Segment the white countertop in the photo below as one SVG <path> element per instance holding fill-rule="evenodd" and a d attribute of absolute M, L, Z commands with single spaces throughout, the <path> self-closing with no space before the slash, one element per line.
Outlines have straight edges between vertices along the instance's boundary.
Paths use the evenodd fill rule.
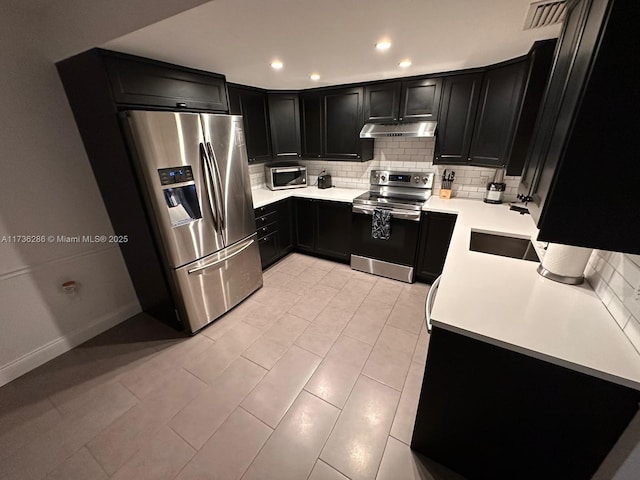
<path fill-rule="evenodd" d="M 297 188 L 273 191 L 265 187 L 252 190 L 253 201 L 254 209 L 289 197 L 298 197 L 347 202 L 352 202 L 354 198 L 368 191 L 367 189 L 360 189 L 338 188 L 334 187 L 326 189 L 319 189 L 316 187 Z"/>
<path fill-rule="evenodd" d="M 541 277 L 535 270 L 539 263 L 482 253 L 469 250 L 471 229 L 536 239 L 537 231 L 530 215 L 522 215 L 509 210 L 508 204 L 490 205 L 477 200 L 461 199 L 445 200 L 433 197 L 426 204 L 423 210 L 458 214 L 441 281 L 432 310 L 432 325 L 456 332 L 629 387 L 640 389 L 640 356 L 588 284 L 577 286 L 564 285 Z"/>
<path fill-rule="evenodd" d="M 535 271 L 539 263 L 482 253 L 469 250 L 471 229 L 536 239 L 537 231 L 530 215 L 522 215 L 509 210 L 508 204 L 492 205 L 469 199 L 442 199 L 433 197 L 426 202 L 423 210 L 458 214 L 457 219 L 439 287 L 432 311 L 432 321 L 435 326 L 462 334 L 543 360 L 640 390 L 640 356 L 588 284 L 577 286 L 562 285 L 542 277 Z M 253 190 L 253 203 L 256 208 L 291 196 L 349 202 L 367 190 L 336 188 L 321 190 L 313 187 L 275 191 L 262 188 Z"/>

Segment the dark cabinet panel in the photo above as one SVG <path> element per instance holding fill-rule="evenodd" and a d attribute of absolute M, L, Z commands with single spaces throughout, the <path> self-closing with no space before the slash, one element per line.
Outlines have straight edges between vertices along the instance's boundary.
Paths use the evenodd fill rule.
<path fill-rule="evenodd" d="M 282 256 L 291 251 L 294 246 L 294 240 L 293 236 L 294 232 L 294 225 L 295 221 L 293 209 L 293 199 L 290 198 L 285 200 L 281 201 L 276 204 L 277 217 L 279 233 L 278 238 L 280 254 Z"/>
<path fill-rule="evenodd" d="M 239 112 L 243 117 L 243 122 L 245 129 L 245 136 L 248 158 L 250 163 L 269 160 L 272 158 L 267 97 L 266 92 L 256 89 L 252 89 L 235 86 L 228 86 L 230 100 L 236 110 L 239 103 Z"/>
<path fill-rule="evenodd" d="M 364 119 L 365 123 L 386 123 L 398 121 L 398 117 L 402 82 L 389 82 L 379 84 L 369 85 L 364 88 Z"/>
<path fill-rule="evenodd" d="M 295 198 L 295 219 L 296 245 L 297 249 L 311 253 L 315 252 L 316 222 L 317 213 L 316 206 L 317 201 L 311 199 Z"/>
<path fill-rule="evenodd" d="M 363 124 L 363 92 L 362 88 L 348 88 L 328 91 L 323 94 L 323 112 L 324 118 L 323 155 L 329 158 L 356 160 L 361 158 L 360 152 L 361 142 L 359 134 Z"/>
<path fill-rule="evenodd" d="M 402 81 L 402 91 L 398 121 L 421 121 L 436 120 L 438 115 L 439 105 L 441 93 L 441 79 L 436 78 L 426 79 L 407 81 Z"/>
<path fill-rule="evenodd" d="M 298 94 L 268 94 L 269 114 L 273 154 L 273 158 L 291 158 L 298 159 L 301 155 L 300 126 Z"/>
<path fill-rule="evenodd" d="M 350 260 L 350 230 L 352 210 L 352 205 L 348 203 L 325 201 L 319 201 L 317 204 L 317 211 L 316 236 L 315 249 L 318 254 L 346 261 Z"/>
<path fill-rule="evenodd" d="M 472 165 L 495 167 L 502 167 L 507 165 L 517 118 L 520 111 L 525 76 L 528 63 L 524 60 L 519 62 L 499 67 L 488 69 L 484 74 L 476 117 L 473 137 L 470 150 L 469 161 Z"/>
<path fill-rule="evenodd" d="M 193 110 L 210 110 L 228 112 L 227 95 L 224 76 L 195 70 L 132 56 L 102 51 L 104 60 L 111 85 L 112 93 L 117 104 L 170 108 L 183 108 Z"/>
<path fill-rule="evenodd" d="M 263 270 L 280 258 L 280 251 L 278 245 L 278 231 L 274 231 L 258 239 L 261 261 L 261 265 Z"/>
<path fill-rule="evenodd" d="M 478 102 L 480 87 L 482 80 L 482 73 L 477 74 L 459 75 L 445 78 L 443 84 L 443 91 L 436 135 L 434 164 L 466 164 L 469 160 L 469 152 Z"/>
<path fill-rule="evenodd" d="M 537 124 L 537 135 L 531 153 L 531 164 L 537 165 L 529 195 L 534 198 L 528 205 L 540 231 L 539 240 L 579 246 L 640 254 L 640 210 L 633 205 L 640 180 L 637 158 L 638 144 L 638 123 L 637 106 L 640 102 L 640 70 L 635 59 L 632 66 L 622 59 L 637 58 L 637 46 L 628 38 L 636 38 L 640 15 L 637 2 L 621 0 L 611 1 L 597 1 L 579 0 L 569 5 L 541 115 Z M 608 177 L 613 177 L 613 184 L 601 196 L 587 193 L 594 180 Z"/>
<path fill-rule="evenodd" d="M 320 93 L 314 92 L 299 95 L 301 118 L 301 124 L 302 130 L 301 134 L 302 148 L 302 155 L 306 158 L 318 158 L 322 157 L 322 101 Z"/>
<path fill-rule="evenodd" d="M 433 212 L 427 212 L 422 215 L 421 221 L 418 252 L 416 270 L 416 278 L 417 280 L 429 283 L 433 282 L 442 272 L 457 217 L 456 215 Z"/>

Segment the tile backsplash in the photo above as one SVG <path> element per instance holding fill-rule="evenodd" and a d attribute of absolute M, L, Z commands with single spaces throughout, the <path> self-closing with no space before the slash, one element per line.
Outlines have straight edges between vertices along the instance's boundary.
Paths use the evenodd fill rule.
<path fill-rule="evenodd" d="M 595 250 L 590 258 L 586 271 L 587 280 L 602 301 L 625 334 L 640 353 L 640 290 L 640 256 L 609 251 Z"/>
<path fill-rule="evenodd" d="M 309 185 L 315 184 L 318 175 L 324 170 L 332 175 L 333 184 L 338 187 L 368 189 L 370 171 L 376 169 L 402 170 L 413 172 L 435 172 L 434 195 L 439 195 L 442 173 L 445 168 L 455 171 L 452 196 L 462 198 L 483 198 L 487 182 L 493 180 L 495 169 L 478 167 L 433 165 L 435 138 L 425 138 L 391 137 L 386 139 L 375 139 L 373 160 L 365 162 L 359 162 L 316 160 L 301 160 L 297 162 L 307 167 Z M 264 168 L 262 164 L 249 166 L 252 188 L 258 188 L 264 185 Z M 514 201 L 516 196 L 520 177 L 506 176 L 504 180 L 506 184 L 505 201 Z"/>

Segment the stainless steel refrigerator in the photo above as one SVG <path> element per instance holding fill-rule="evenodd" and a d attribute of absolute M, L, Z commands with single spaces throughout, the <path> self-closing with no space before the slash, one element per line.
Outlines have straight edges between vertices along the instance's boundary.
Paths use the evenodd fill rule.
<path fill-rule="evenodd" d="M 164 258 L 165 266 L 183 324 L 193 333 L 222 315 L 262 286 L 262 275 L 253 208 L 242 117 L 229 115 L 165 112 L 129 111 L 124 113 L 125 126 L 136 169 L 157 241 Z"/>

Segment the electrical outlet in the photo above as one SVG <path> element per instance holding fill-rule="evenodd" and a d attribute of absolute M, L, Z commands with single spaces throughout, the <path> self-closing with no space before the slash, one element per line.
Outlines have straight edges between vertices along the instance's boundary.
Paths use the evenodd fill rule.
<path fill-rule="evenodd" d="M 489 177 L 485 176 L 481 176 L 480 179 L 481 185 L 487 185 L 485 184 L 489 183 Z"/>

